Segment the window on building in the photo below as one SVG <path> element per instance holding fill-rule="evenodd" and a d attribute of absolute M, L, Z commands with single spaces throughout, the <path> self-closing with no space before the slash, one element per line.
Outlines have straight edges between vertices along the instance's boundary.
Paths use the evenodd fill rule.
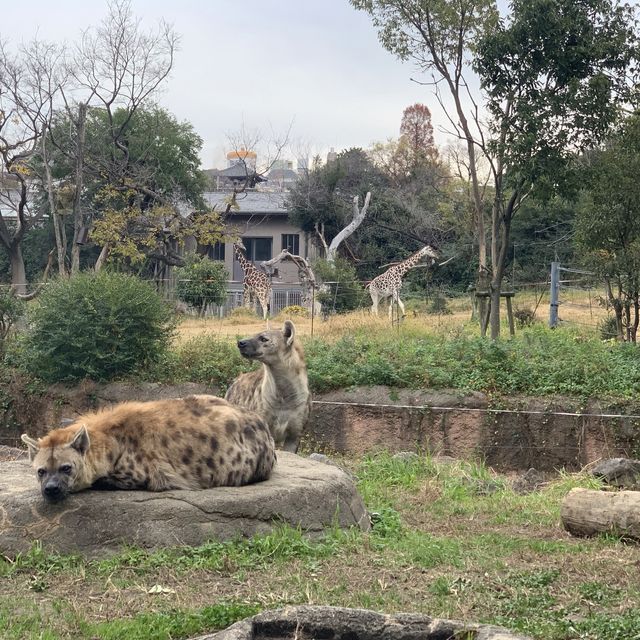
<path fill-rule="evenodd" d="M 208 248 L 207 254 L 210 259 L 214 260 L 225 261 L 225 243 L 221 242 L 217 242 L 213 245 L 210 245 Z"/>
<path fill-rule="evenodd" d="M 285 249 L 294 255 L 299 255 L 299 234 L 282 234 L 282 249 L 285 250 Z"/>
<path fill-rule="evenodd" d="M 246 255 L 249 260 L 255 262 L 266 261 L 272 259 L 272 248 L 273 240 L 271 237 L 263 238 L 257 238 L 242 238 L 242 241 L 246 249 Z"/>

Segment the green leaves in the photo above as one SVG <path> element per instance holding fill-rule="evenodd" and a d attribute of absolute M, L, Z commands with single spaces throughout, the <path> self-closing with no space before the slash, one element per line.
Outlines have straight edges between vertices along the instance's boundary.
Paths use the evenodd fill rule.
<path fill-rule="evenodd" d="M 186 265 L 176 270 L 177 279 L 176 290 L 179 299 L 199 309 L 203 313 L 207 304 L 223 304 L 226 299 L 226 289 L 229 276 L 222 262 L 214 261 L 202 256 L 193 255 L 188 258 Z"/>
<path fill-rule="evenodd" d="M 542 177 L 551 178 L 559 184 L 566 163 L 575 153 L 602 140 L 618 117 L 618 107 L 629 95 L 626 73 L 635 54 L 637 41 L 632 10 L 627 6 L 611 0 L 514 0 L 511 4 L 511 14 L 494 29 L 483 34 L 478 46 L 474 67 L 479 74 L 487 97 L 487 107 L 493 118 L 492 149 L 504 162 L 508 174 L 524 183 L 534 183 Z"/>
<path fill-rule="evenodd" d="M 166 348 L 172 336 L 174 324 L 171 310 L 150 285 L 134 277 L 116 273 L 102 272 L 98 274 L 84 273 L 70 279 L 56 282 L 45 289 L 30 315 L 31 326 L 24 340 L 26 364 L 31 373 L 48 382 L 78 380 L 86 377 L 96 380 L 108 380 L 131 372 L 159 358 Z"/>

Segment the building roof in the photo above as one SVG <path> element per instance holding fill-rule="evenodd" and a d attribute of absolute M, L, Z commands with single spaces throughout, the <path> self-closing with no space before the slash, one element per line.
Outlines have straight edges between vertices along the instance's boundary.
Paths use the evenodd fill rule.
<path fill-rule="evenodd" d="M 248 167 L 243 163 L 238 163 L 219 171 L 217 175 L 223 178 L 234 181 L 244 181 L 248 179 L 248 185 L 253 186 L 257 183 L 264 182 L 267 180 L 256 172 L 253 168 Z"/>
<path fill-rule="evenodd" d="M 283 181 L 296 181 L 299 177 L 297 173 L 291 169 L 285 169 L 272 169 L 267 176 L 268 180 Z"/>
<path fill-rule="evenodd" d="M 239 209 L 232 209 L 232 213 L 238 215 L 262 214 L 287 215 L 287 210 L 285 206 L 284 194 L 280 193 L 253 191 L 248 191 L 244 193 L 237 194 L 236 199 Z M 231 193 L 227 191 L 204 192 L 205 201 L 210 205 L 215 206 L 217 211 L 224 210 Z"/>

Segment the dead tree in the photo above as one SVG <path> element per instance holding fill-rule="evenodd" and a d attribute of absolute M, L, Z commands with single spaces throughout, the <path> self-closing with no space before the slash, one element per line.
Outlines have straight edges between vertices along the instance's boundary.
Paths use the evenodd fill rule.
<path fill-rule="evenodd" d="M 326 253 L 326 258 L 329 263 L 334 263 L 339 246 L 357 230 L 364 220 L 367 214 L 372 192 L 367 192 L 362 208 L 359 207 L 359 197 L 354 195 L 353 202 L 353 218 L 351 222 L 338 233 L 328 245 L 323 235 L 316 225 L 316 230 L 325 249 Z"/>
<path fill-rule="evenodd" d="M 14 288 L 19 294 L 26 294 L 27 288 L 25 267 L 22 252 L 22 242 L 26 233 L 41 221 L 45 212 L 41 207 L 37 209 L 33 207 L 32 189 L 37 179 L 32 161 L 39 152 L 41 141 L 48 129 L 52 115 L 53 97 L 57 91 L 56 68 L 60 53 L 57 47 L 35 41 L 20 48 L 17 54 L 12 55 L 4 44 L 0 41 L 0 203 L 15 214 L 15 219 L 9 223 L 0 212 L 0 242 L 8 252 L 11 268 L 11 281 Z"/>
<path fill-rule="evenodd" d="M 311 267 L 306 259 L 298 255 L 291 254 L 288 250 L 284 249 L 276 256 L 270 260 L 261 262 L 260 264 L 271 278 L 275 269 L 275 265 L 285 260 L 289 260 L 297 266 L 299 280 L 302 286 L 302 306 L 307 309 L 312 313 L 317 314 L 321 313 L 321 305 L 315 298 L 315 291 L 317 287 L 317 282 L 316 277 Z"/>
<path fill-rule="evenodd" d="M 71 125 L 68 135 L 51 135 L 51 142 L 75 169 L 69 182 L 73 185 L 72 211 L 74 226 L 71 254 L 71 274 L 79 270 L 82 236 L 91 221 L 82 198 L 86 177 L 96 177 L 107 181 L 112 188 L 124 191 L 132 189 L 147 197 L 143 190 L 144 184 L 132 174 L 126 136 L 136 112 L 148 102 L 172 69 L 178 36 L 168 24 L 161 22 L 155 31 L 143 31 L 133 13 L 129 0 L 111 0 L 107 16 L 99 26 L 88 29 L 67 59 L 68 85 L 62 88 L 62 99 L 65 111 Z M 105 111 L 108 125 L 108 150 L 107 154 L 88 155 L 85 135 L 88 112 L 94 107 Z M 116 111 L 125 116 L 116 118 Z M 61 237 L 61 244 L 67 240 Z"/>

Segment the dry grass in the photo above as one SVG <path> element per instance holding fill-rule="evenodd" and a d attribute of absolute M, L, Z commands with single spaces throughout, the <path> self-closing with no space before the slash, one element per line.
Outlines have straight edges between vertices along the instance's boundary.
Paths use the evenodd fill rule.
<path fill-rule="evenodd" d="M 400 327 L 389 322 L 385 307 L 378 317 L 372 316 L 367 308 L 346 314 L 330 316 L 327 320 L 292 317 L 301 336 L 319 336 L 330 340 L 362 330 L 376 334 L 399 330 L 412 336 L 421 333 L 449 333 L 467 331 L 477 331 L 477 325 L 471 321 L 471 300 L 467 297 L 448 299 L 447 307 L 452 313 L 441 315 L 430 314 L 409 310 Z M 253 334 L 265 329 L 267 325 L 256 315 L 242 314 L 224 318 L 186 318 L 180 323 L 177 341 L 183 341 L 196 336 L 207 335 L 232 339 Z M 587 332 L 594 332 L 599 322 L 607 317 L 608 311 L 598 304 L 598 297 L 602 292 L 592 291 L 567 290 L 562 292 L 559 316 L 564 323 L 577 325 Z M 537 322 L 548 323 L 549 307 L 549 291 L 545 290 L 518 292 L 513 301 L 514 309 L 535 309 Z M 287 316 L 279 315 L 269 321 L 271 328 L 278 328 Z"/>

